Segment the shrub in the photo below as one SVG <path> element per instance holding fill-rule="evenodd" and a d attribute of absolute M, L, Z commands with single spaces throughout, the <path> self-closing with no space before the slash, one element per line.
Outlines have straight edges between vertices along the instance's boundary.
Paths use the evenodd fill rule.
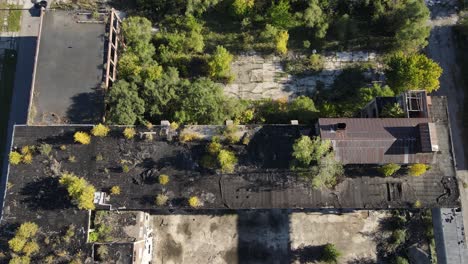
<path fill-rule="evenodd" d="M 296 140 L 293 146 L 293 152 L 292 154 L 296 161 L 303 167 L 308 166 L 312 160 L 313 147 L 313 143 L 309 136 L 301 136 L 300 138 Z"/>
<path fill-rule="evenodd" d="M 164 194 L 158 194 L 155 199 L 155 202 L 157 206 L 163 206 L 167 203 L 168 199 L 168 196 Z"/>
<path fill-rule="evenodd" d="M 63 151 L 67 149 L 67 146 L 65 145 L 61 145 L 60 147 L 61 148 L 59 149 Z"/>
<path fill-rule="evenodd" d="M 391 241 L 394 246 L 397 247 L 403 243 L 405 242 L 406 238 L 406 231 L 403 229 L 398 229 L 394 231 L 393 232 L 391 237 Z"/>
<path fill-rule="evenodd" d="M 387 177 L 394 175 L 401 167 L 400 165 L 392 163 L 384 165 L 379 168 L 379 172 L 383 174 L 386 178 Z"/>
<path fill-rule="evenodd" d="M 52 150 L 52 146 L 48 144 L 44 143 L 42 144 L 38 147 L 39 152 L 43 155 L 46 156 L 48 156 Z"/>
<path fill-rule="evenodd" d="M 9 160 L 10 164 L 14 165 L 18 165 L 22 160 L 22 156 L 19 152 L 15 151 L 11 151 L 13 152 L 10 152 L 9 156 Z"/>
<path fill-rule="evenodd" d="M 44 260 L 46 264 L 51 264 L 55 263 L 55 256 L 53 255 L 48 255 Z"/>
<path fill-rule="evenodd" d="M 169 176 L 165 174 L 161 174 L 160 176 L 159 174 L 159 183 L 162 185 L 167 185 L 165 184 L 169 183 Z"/>
<path fill-rule="evenodd" d="M 420 200 L 416 200 L 414 204 L 413 205 L 414 208 L 421 208 L 422 206 L 422 202 Z"/>
<path fill-rule="evenodd" d="M 36 224 L 32 222 L 26 222 L 22 224 L 21 224 L 16 233 L 16 235 L 26 238 L 30 238 L 36 235 L 38 228 L 37 224 Z"/>
<path fill-rule="evenodd" d="M 177 130 L 179 128 L 179 124 L 175 122 L 171 122 L 170 124 L 170 128 L 173 130 Z"/>
<path fill-rule="evenodd" d="M 133 139 L 136 134 L 136 130 L 132 127 L 128 127 L 124 129 L 123 134 L 126 139 Z"/>
<path fill-rule="evenodd" d="M 190 197 L 188 201 L 190 206 L 190 207 L 195 208 L 197 208 L 201 206 L 202 205 L 198 197 L 197 196 L 193 196 L 191 197 Z"/>
<path fill-rule="evenodd" d="M 71 224 L 72 225 L 69 225 L 63 238 L 66 243 L 68 243 L 72 240 L 70 239 L 75 236 L 75 225 Z"/>
<path fill-rule="evenodd" d="M 130 169 L 128 165 L 124 164 L 123 166 L 122 164 L 122 172 L 127 173 L 128 173 Z"/>
<path fill-rule="evenodd" d="M 324 66 L 324 61 L 323 57 L 319 54 L 312 54 L 309 58 L 309 66 L 311 70 L 316 71 L 322 71 Z"/>
<path fill-rule="evenodd" d="M 9 246 L 12 251 L 15 252 L 21 252 L 25 245 L 27 241 L 27 239 L 23 237 L 19 236 L 15 236 L 15 237 L 8 241 Z"/>
<path fill-rule="evenodd" d="M 112 186 L 110 190 L 111 195 L 119 195 L 121 194 L 121 190 L 119 186 Z"/>
<path fill-rule="evenodd" d="M 23 157 L 23 159 L 22 159 L 25 164 L 31 164 L 32 162 L 32 160 L 33 158 L 31 153 L 26 153 Z"/>
<path fill-rule="evenodd" d="M 233 59 L 233 55 L 232 55 L 222 46 L 217 46 L 213 56 L 211 56 L 208 63 L 210 76 L 216 79 L 226 79 L 231 82 L 234 77 L 231 73 L 231 67 L 230 65 Z"/>
<path fill-rule="evenodd" d="M 99 234 L 95 231 L 93 231 L 89 233 L 88 240 L 90 242 L 96 242 L 98 240 L 99 236 Z"/>
<path fill-rule="evenodd" d="M 423 174 L 427 171 L 427 165 L 419 163 L 415 164 L 414 164 L 409 167 L 409 175 L 414 176 L 419 176 Z"/>
<path fill-rule="evenodd" d="M 26 256 L 14 256 L 9 262 L 9 264 L 29 264 L 31 262 L 30 257 Z"/>
<path fill-rule="evenodd" d="M 221 151 L 222 147 L 222 146 L 214 137 L 212 141 L 209 145 L 208 143 L 207 149 L 208 153 L 212 155 L 216 155 Z"/>
<path fill-rule="evenodd" d="M 79 131 L 74 134 L 74 141 L 80 143 L 84 145 L 86 145 L 90 144 L 91 138 L 89 134 L 88 133 Z"/>
<path fill-rule="evenodd" d="M 27 146 L 23 146 L 21 149 L 21 154 L 24 155 L 28 154 L 32 154 L 33 150 L 33 147 L 29 146 L 25 145 Z"/>
<path fill-rule="evenodd" d="M 68 161 L 72 163 L 75 163 L 76 161 L 76 157 L 74 155 L 70 155 L 68 158 Z"/>
<path fill-rule="evenodd" d="M 100 259 L 101 260 L 105 260 L 107 258 L 108 254 L 108 247 L 105 245 L 100 245 L 97 250 L 97 254 Z"/>
<path fill-rule="evenodd" d="M 152 141 L 153 139 L 153 134 L 149 133 L 146 133 L 145 136 L 145 140 L 148 141 Z"/>
<path fill-rule="evenodd" d="M 287 53 L 287 45 L 289 38 L 289 36 L 288 31 L 284 30 L 280 30 L 282 31 L 279 31 L 277 36 L 276 37 L 276 50 L 279 54 L 284 55 Z"/>
<path fill-rule="evenodd" d="M 39 245 L 34 241 L 29 241 L 28 243 L 27 241 L 22 250 L 22 252 L 27 256 L 29 256 L 33 254 L 38 252 L 39 250 Z"/>
<path fill-rule="evenodd" d="M 98 153 L 95 158 L 96 161 L 102 161 L 104 159 L 102 154 L 100 153 Z"/>
<path fill-rule="evenodd" d="M 189 142 L 191 141 L 200 139 L 202 137 L 199 134 L 195 133 L 183 133 L 180 137 L 180 141 L 183 142 Z"/>
<path fill-rule="evenodd" d="M 224 172 L 231 173 L 234 171 L 235 166 L 237 162 L 237 159 L 234 153 L 230 151 L 226 150 L 220 150 L 220 151 L 217 158 L 222 171 Z"/>
<path fill-rule="evenodd" d="M 73 174 L 65 173 L 61 176 L 59 183 L 64 186 L 65 186 L 70 196 L 75 203 L 77 203 L 79 209 L 92 210 L 95 208 L 94 203 L 94 198 L 95 188 L 84 179 Z"/>
<path fill-rule="evenodd" d="M 227 126 L 226 126 L 224 131 L 223 134 L 225 138 L 228 143 L 233 144 L 238 143 L 240 139 L 236 134 L 238 131 L 238 127 L 235 125 L 229 125 Z"/>
<path fill-rule="evenodd" d="M 94 126 L 92 130 L 91 129 L 91 134 L 97 137 L 106 137 L 110 130 L 109 127 L 104 125 L 100 123 L 100 124 Z"/>
<path fill-rule="evenodd" d="M 399 256 L 398 255 L 395 259 L 395 264 L 409 264 L 409 262 L 406 258 Z"/>
<path fill-rule="evenodd" d="M 329 243 L 325 245 L 322 255 L 321 260 L 327 263 L 337 263 L 338 261 L 338 259 L 341 255 L 341 251 L 340 253 L 334 244 L 332 244 Z"/>

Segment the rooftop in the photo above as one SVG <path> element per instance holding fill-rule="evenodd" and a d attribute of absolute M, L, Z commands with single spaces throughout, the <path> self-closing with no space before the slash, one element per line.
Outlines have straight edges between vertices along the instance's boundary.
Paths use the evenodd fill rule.
<path fill-rule="evenodd" d="M 96 123 L 101 120 L 104 107 L 102 96 L 99 91 L 103 78 L 104 47 L 106 28 L 105 24 L 91 22 L 88 16 L 69 11 L 47 10 L 42 13 L 42 29 L 39 40 L 35 79 L 33 86 L 34 95 L 30 113 L 30 122 L 37 124 L 75 123 Z"/>

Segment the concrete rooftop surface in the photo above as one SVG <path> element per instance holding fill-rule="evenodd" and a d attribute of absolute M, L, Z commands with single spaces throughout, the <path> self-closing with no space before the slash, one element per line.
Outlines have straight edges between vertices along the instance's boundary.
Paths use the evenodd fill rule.
<path fill-rule="evenodd" d="M 43 13 L 42 25 L 33 91 L 34 93 L 33 104 L 30 108 L 30 123 L 41 124 L 72 123 L 76 124 L 87 123 L 96 123 L 101 120 L 104 107 L 103 97 L 100 91 L 103 75 L 104 50 L 106 26 L 101 23 L 87 23 L 87 16 L 79 15 L 73 12 L 53 10 L 48 10 Z"/>

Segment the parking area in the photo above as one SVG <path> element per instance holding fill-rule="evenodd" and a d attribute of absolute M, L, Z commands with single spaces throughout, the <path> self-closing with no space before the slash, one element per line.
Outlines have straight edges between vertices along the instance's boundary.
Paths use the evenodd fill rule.
<path fill-rule="evenodd" d="M 153 260 L 157 263 L 292 263 L 305 263 L 317 261 L 324 244 L 329 243 L 334 243 L 342 253 L 339 263 L 359 263 L 364 260 L 375 263 L 377 256 L 377 242 L 372 238 L 377 231 L 381 219 L 387 216 L 387 212 L 363 211 L 341 214 L 326 214 L 318 212 L 307 213 L 303 212 L 293 213 L 282 210 L 251 210 L 231 214 L 215 215 L 153 215 L 154 243 Z"/>
<path fill-rule="evenodd" d="M 35 78 L 33 104 L 30 108 L 29 123 L 46 125 L 51 124 L 65 123 L 84 124 L 96 123 L 101 120 L 104 107 L 101 87 L 103 72 L 105 33 L 105 24 L 90 19 L 90 15 L 78 14 L 66 11 L 49 10 L 44 13 Z"/>

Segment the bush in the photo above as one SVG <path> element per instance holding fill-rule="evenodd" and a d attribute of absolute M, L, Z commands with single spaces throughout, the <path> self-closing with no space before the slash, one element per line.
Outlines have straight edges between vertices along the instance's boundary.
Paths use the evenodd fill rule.
<path fill-rule="evenodd" d="M 165 185 L 169 183 L 169 176 L 165 174 L 161 174 L 160 176 L 159 174 L 159 182 L 161 185 Z"/>
<path fill-rule="evenodd" d="M 9 264 L 29 264 L 31 262 L 30 257 L 26 256 L 14 256 L 9 262 Z"/>
<path fill-rule="evenodd" d="M 104 158 L 102 154 L 98 153 L 95 158 L 96 161 L 102 161 Z"/>
<path fill-rule="evenodd" d="M 112 186 L 110 190 L 111 195 L 120 195 L 121 191 L 120 187 L 118 186 Z"/>
<path fill-rule="evenodd" d="M 75 225 L 71 224 L 72 225 L 69 225 L 64 236 L 63 235 L 63 240 L 67 243 L 69 243 L 74 236 L 75 236 L 75 227 L 76 229 Z"/>
<path fill-rule="evenodd" d="M 210 76 L 215 79 L 225 79 L 229 82 L 233 80 L 233 77 L 231 73 L 231 67 L 230 65 L 233 59 L 233 55 L 232 55 L 222 46 L 217 46 L 215 52 L 211 57 L 208 63 L 209 67 Z"/>
<path fill-rule="evenodd" d="M 163 206 L 167 203 L 168 199 L 168 196 L 164 194 L 158 194 L 155 199 L 155 202 L 157 206 Z"/>
<path fill-rule="evenodd" d="M 123 134 L 126 139 L 133 139 L 136 134 L 136 130 L 132 127 L 128 127 L 124 129 Z"/>
<path fill-rule="evenodd" d="M 191 197 L 190 197 L 188 201 L 190 206 L 190 207 L 195 208 L 197 208 L 201 206 L 202 205 L 198 197 L 197 196 L 193 196 Z"/>
<path fill-rule="evenodd" d="M 391 239 L 392 244 L 396 247 L 397 247 L 405 242 L 406 238 L 406 231 L 403 229 L 398 229 L 394 231 L 393 231 Z"/>
<path fill-rule="evenodd" d="M 27 164 L 31 164 L 33 159 L 32 154 L 30 153 L 28 153 L 24 155 L 22 161 L 23 159 L 23 163 Z"/>
<path fill-rule="evenodd" d="M 409 262 L 406 258 L 399 256 L 398 255 L 395 259 L 395 264 L 409 264 Z"/>
<path fill-rule="evenodd" d="M 76 157 L 74 155 L 70 155 L 68 158 L 68 161 L 72 163 L 75 163 L 76 161 Z"/>
<path fill-rule="evenodd" d="M 74 134 L 74 141 L 80 143 L 84 145 L 86 145 L 90 144 L 91 138 L 89 134 L 88 133 L 79 131 Z"/>
<path fill-rule="evenodd" d="M 107 258 L 108 254 L 108 247 L 105 245 L 100 245 L 97 249 L 97 254 L 100 260 L 103 261 Z"/>
<path fill-rule="evenodd" d="M 39 252 L 39 245 L 34 241 L 29 241 L 28 243 L 27 241 L 22 250 L 22 252 L 27 256 L 29 256 L 35 253 Z"/>
<path fill-rule="evenodd" d="M 322 71 L 324 66 L 324 61 L 323 57 L 319 54 L 312 54 L 309 58 L 309 64 L 310 69 L 317 72 Z"/>
<path fill-rule="evenodd" d="M 128 165 L 124 164 L 123 166 L 122 164 L 122 172 L 124 173 L 128 173 L 130 169 Z"/>
<path fill-rule="evenodd" d="M 12 251 L 17 253 L 21 252 L 25 245 L 27 241 L 27 239 L 23 237 L 19 236 L 15 236 L 15 237 L 8 241 L 9 246 Z"/>
<path fill-rule="evenodd" d="M 238 135 L 235 134 L 238 132 L 238 127 L 235 125 L 229 125 L 227 126 L 226 126 L 224 131 L 223 134 L 225 138 L 226 141 L 230 144 L 234 144 L 238 143 L 240 139 Z"/>
<path fill-rule="evenodd" d="M 288 31 L 284 30 L 280 30 L 278 34 L 275 39 L 276 43 L 276 50 L 279 54 L 284 55 L 287 53 L 287 45 L 289 38 L 289 36 Z"/>
<path fill-rule="evenodd" d="M 211 143 L 207 145 L 207 150 L 210 155 L 219 155 L 217 154 L 221 151 L 222 147 L 221 143 L 219 143 L 218 138 L 217 140 L 214 136 Z"/>
<path fill-rule="evenodd" d="M 383 174 L 386 178 L 387 177 L 394 175 L 401 167 L 400 165 L 392 163 L 384 165 L 379 168 L 379 172 Z"/>
<path fill-rule="evenodd" d="M 226 150 L 220 150 L 220 151 L 217 158 L 219 164 L 221 168 L 221 171 L 229 173 L 232 173 L 234 170 L 235 166 L 237 162 L 237 159 L 234 153 L 230 151 Z"/>
<path fill-rule="evenodd" d="M 17 231 L 16 235 L 26 238 L 31 238 L 31 237 L 35 236 L 39 228 L 38 228 L 37 224 L 36 224 L 32 222 L 24 222 L 26 223 L 21 224 Z"/>
<path fill-rule="evenodd" d="M 427 171 L 427 165 L 419 163 L 415 164 L 414 164 L 409 167 L 409 175 L 414 176 L 419 176 L 423 174 Z"/>
<path fill-rule="evenodd" d="M 9 160 L 10 164 L 14 165 L 18 165 L 22 160 L 22 156 L 19 152 L 15 151 L 11 151 L 13 152 L 10 152 L 9 156 Z"/>
<path fill-rule="evenodd" d="M 44 143 L 42 144 L 38 147 L 39 152 L 43 155 L 46 156 L 48 156 L 52 150 L 52 146 L 48 144 Z"/>
<path fill-rule="evenodd" d="M 338 259 L 341 255 L 341 251 L 340 253 L 334 244 L 332 244 L 329 243 L 325 245 L 322 255 L 321 260 L 327 263 L 337 263 L 338 261 Z"/>
<path fill-rule="evenodd" d="M 195 133 L 183 133 L 180 137 L 180 141 L 183 142 L 189 142 L 191 141 L 200 139 L 202 137 L 199 134 Z"/>
<path fill-rule="evenodd" d="M 91 134 L 97 137 L 106 137 L 110 130 L 108 126 L 102 125 L 104 124 L 99 123 L 98 125 L 95 125 L 91 131 Z"/>
<path fill-rule="evenodd" d="M 31 146 L 26 146 L 28 145 L 24 146 L 21 149 L 21 154 L 24 155 L 28 154 L 32 154 L 33 150 L 33 147 Z"/>
<path fill-rule="evenodd" d="M 414 208 L 421 208 L 422 206 L 422 202 L 420 200 L 416 200 L 414 204 L 413 205 Z"/>

